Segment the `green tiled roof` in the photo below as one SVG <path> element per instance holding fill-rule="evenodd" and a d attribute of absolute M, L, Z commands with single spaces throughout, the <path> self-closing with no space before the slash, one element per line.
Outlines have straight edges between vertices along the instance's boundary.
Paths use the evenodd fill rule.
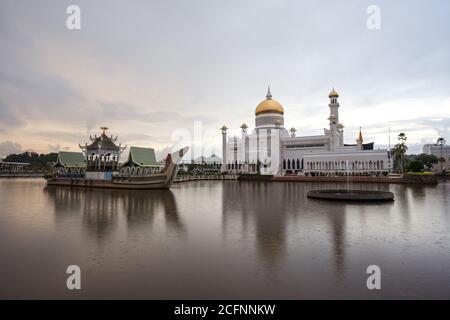
<path fill-rule="evenodd" d="M 57 162 L 55 166 L 59 165 L 65 167 L 84 167 L 86 166 L 84 157 L 83 153 L 79 152 L 78 152 L 59 151 L 58 155 Z"/>
<path fill-rule="evenodd" d="M 128 157 L 128 161 L 123 165 L 129 165 L 133 164 L 139 166 L 160 166 L 156 160 L 155 152 L 153 148 L 130 147 L 130 152 Z"/>

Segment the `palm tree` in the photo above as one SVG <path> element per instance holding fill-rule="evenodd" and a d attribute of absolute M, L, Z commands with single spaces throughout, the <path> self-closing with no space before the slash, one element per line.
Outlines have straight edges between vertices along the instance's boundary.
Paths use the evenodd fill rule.
<path fill-rule="evenodd" d="M 395 159 L 398 161 L 400 169 L 400 170 L 403 174 L 404 168 L 405 157 L 404 156 L 408 148 L 405 144 L 401 143 L 399 143 L 394 146 L 393 151 Z"/>
<path fill-rule="evenodd" d="M 441 164 L 441 171 L 444 172 L 443 165 L 444 161 L 445 163 L 445 158 L 443 156 L 443 147 L 445 146 L 446 142 L 446 140 L 442 137 L 441 137 L 437 139 L 436 145 L 439 146 L 440 146 L 441 154 L 441 158 L 440 156 L 439 161 Z"/>
<path fill-rule="evenodd" d="M 403 142 L 400 143 L 404 144 L 406 142 L 407 138 L 405 133 L 401 133 L 399 134 L 397 139 Z"/>
<path fill-rule="evenodd" d="M 400 164 L 402 174 L 404 170 L 405 155 L 408 148 L 405 143 L 407 139 L 406 134 L 404 133 L 400 133 L 397 138 L 401 142 L 395 145 L 394 148 L 394 152 L 396 159 L 400 159 Z"/>

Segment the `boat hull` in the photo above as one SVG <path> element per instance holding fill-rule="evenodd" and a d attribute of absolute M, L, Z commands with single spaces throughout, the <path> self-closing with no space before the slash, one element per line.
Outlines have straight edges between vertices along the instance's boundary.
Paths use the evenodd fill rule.
<path fill-rule="evenodd" d="M 117 177 L 113 177 L 112 180 L 102 180 L 79 178 L 57 177 L 51 177 L 47 179 L 47 186 L 64 186 L 71 187 L 94 188 L 125 189 L 169 189 L 175 180 L 178 168 L 178 164 L 183 156 L 186 152 L 188 148 L 184 148 L 172 154 L 172 160 L 165 169 L 164 172 L 142 176 Z"/>
<path fill-rule="evenodd" d="M 168 184 L 165 180 L 159 179 L 152 181 L 148 179 L 142 181 L 126 180 L 114 181 L 116 180 L 109 181 L 101 180 L 85 179 L 63 178 L 55 178 L 47 181 L 47 185 L 74 187 L 95 188 L 101 188 L 124 189 L 166 189 L 170 188 L 171 184 Z"/>

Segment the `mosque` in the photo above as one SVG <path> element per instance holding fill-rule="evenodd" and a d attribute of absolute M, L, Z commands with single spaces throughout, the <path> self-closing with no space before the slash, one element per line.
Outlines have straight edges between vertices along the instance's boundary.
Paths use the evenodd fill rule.
<path fill-rule="evenodd" d="M 222 172 L 237 174 L 293 175 L 319 176 L 362 175 L 368 175 L 373 176 L 386 175 L 391 171 L 392 163 L 388 149 L 374 149 L 374 143 L 364 143 L 361 128 L 355 144 L 344 144 L 344 127 L 339 118 L 339 94 L 333 89 L 329 94 L 329 128 L 324 130 L 323 135 L 305 136 L 297 136 L 295 127 L 288 130 L 284 127 L 284 107 L 273 98 L 269 87 L 265 100 L 258 104 L 255 111 L 255 129 L 248 134 L 248 127 L 245 123 L 241 125 L 242 132 L 240 136 L 227 137 L 227 128 L 224 124 L 222 128 L 223 161 Z"/>

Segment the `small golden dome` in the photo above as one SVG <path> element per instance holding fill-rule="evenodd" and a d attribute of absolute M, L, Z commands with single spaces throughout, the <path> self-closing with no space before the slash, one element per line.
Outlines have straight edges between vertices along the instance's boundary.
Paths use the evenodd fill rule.
<path fill-rule="evenodd" d="M 266 96 L 266 100 L 265 100 L 258 104 L 255 111 L 255 115 L 257 116 L 262 114 L 271 113 L 277 113 L 282 115 L 284 114 L 284 110 L 281 104 L 277 101 L 273 99 L 270 90 L 270 88 L 268 88 L 268 92 Z"/>
<path fill-rule="evenodd" d="M 337 93 L 334 88 L 333 88 L 331 92 L 329 94 L 329 98 L 335 97 L 335 98 L 339 97 L 338 91 Z"/>

